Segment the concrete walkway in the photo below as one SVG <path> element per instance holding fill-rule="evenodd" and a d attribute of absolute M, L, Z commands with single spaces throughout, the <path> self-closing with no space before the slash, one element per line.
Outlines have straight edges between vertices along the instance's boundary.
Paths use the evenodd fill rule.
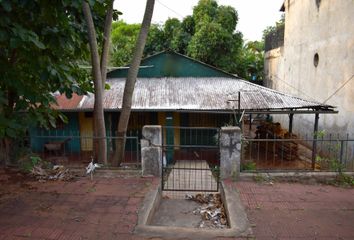
<path fill-rule="evenodd" d="M 181 192 L 171 191 L 164 191 L 162 195 L 167 196 L 170 198 L 184 198 L 186 194 L 195 194 L 195 192 L 188 192 L 187 190 L 210 191 L 217 191 L 218 189 L 217 182 L 215 178 L 212 173 L 208 164 L 205 160 L 182 160 L 178 161 L 172 166 L 173 168 L 169 174 L 165 183 L 165 189 L 169 189 L 186 190 Z"/>
<path fill-rule="evenodd" d="M 85 177 L 73 182 L 50 182 L 42 183 L 28 179 L 19 174 L 5 172 L 0 169 L 0 240 L 17 239 L 27 240 L 48 239 L 62 240 L 67 239 L 121 239 L 128 240 L 145 239 L 132 233 L 137 222 L 137 212 L 145 194 L 159 184 L 159 180 L 154 178 L 128 177 L 106 178 L 95 178 L 92 182 Z M 236 183 L 230 182 L 225 183 L 239 191 L 253 229 L 255 239 L 348 239 L 354 239 L 354 189 L 346 189 L 320 185 L 309 185 L 282 183 L 276 183 L 270 185 L 244 181 Z"/>

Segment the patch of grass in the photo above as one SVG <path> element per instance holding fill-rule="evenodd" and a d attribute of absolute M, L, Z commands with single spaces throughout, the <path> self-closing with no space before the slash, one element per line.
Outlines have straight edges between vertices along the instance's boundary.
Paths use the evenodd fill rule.
<path fill-rule="evenodd" d="M 96 192 L 96 188 L 95 187 L 91 187 L 85 192 L 89 193 Z"/>
<path fill-rule="evenodd" d="M 241 171 L 255 171 L 256 169 L 256 163 L 252 162 L 248 162 L 246 163 L 242 163 L 241 166 Z"/>
<path fill-rule="evenodd" d="M 32 172 L 30 171 L 34 168 L 33 167 L 39 164 L 45 163 L 39 156 L 33 155 L 26 155 L 28 156 L 24 156 L 19 162 L 19 166 L 21 170 L 27 173 Z"/>
<path fill-rule="evenodd" d="M 333 182 L 333 184 L 337 186 L 348 187 L 354 187 L 354 178 L 353 176 L 346 174 L 342 173 L 337 175 Z"/>

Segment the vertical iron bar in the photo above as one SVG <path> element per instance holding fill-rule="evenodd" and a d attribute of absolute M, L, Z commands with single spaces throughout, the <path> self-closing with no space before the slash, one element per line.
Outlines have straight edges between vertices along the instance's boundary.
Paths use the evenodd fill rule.
<path fill-rule="evenodd" d="M 343 164 L 343 160 L 344 146 L 344 140 L 340 140 L 340 164 Z"/>
<path fill-rule="evenodd" d="M 328 145 L 329 153 L 329 157 L 331 157 L 332 149 L 332 134 L 330 134 L 329 137 L 329 147 Z"/>
<path fill-rule="evenodd" d="M 259 163 L 260 157 L 260 141 L 258 141 L 258 145 L 257 156 L 257 163 Z"/>
<path fill-rule="evenodd" d="M 281 157 L 282 155 L 281 160 L 281 165 L 280 165 L 282 170 L 283 166 L 284 156 L 284 141 L 281 141 L 281 145 L 282 144 L 280 149 L 281 151 Z"/>
<path fill-rule="evenodd" d="M 312 166 L 311 164 L 312 170 L 315 170 L 315 164 L 317 152 L 317 137 L 319 116 L 319 113 L 316 113 L 315 116 L 314 132 L 313 141 L 312 158 Z"/>
<path fill-rule="evenodd" d="M 275 161 L 276 163 L 275 159 L 276 153 L 275 155 L 276 151 L 276 143 L 274 139 L 273 142 L 273 164 L 272 162 L 273 166 L 273 168 L 276 164 Z"/>
<path fill-rule="evenodd" d="M 249 114 L 249 129 L 250 135 L 251 137 L 252 125 L 252 114 Z"/>
<path fill-rule="evenodd" d="M 349 133 L 347 133 L 346 143 L 345 158 L 345 167 L 347 167 L 347 164 L 350 165 L 347 163 L 349 159 L 348 149 L 348 145 L 349 141 L 348 142 L 349 138 Z"/>
<path fill-rule="evenodd" d="M 290 138 L 292 135 L 293 121 L 293 117 L 294 115 L 295 114 L 291 113 L 289 115 L 289 132 Z"/>
<path fill-rule="evenodd" d="M 249 141 L 249 160 L 252 161 L 253 161 L 252 158 L 252 153 L 253 149 L 252 145 L 253 141 L 251 141 L 253 140 Z M 256 164 L 257 166 L 257 163 L 255 160 Z"/>
<path fill-rule="evenodd" d="M 164 177 L 165 167 L 167 166 L 164 166 L 164 140 L 163 142 L 164 136 L 164 127 L 162 127 L 161 132 L 162 141 L 160 142 L 162 142 L 161 151 L 162 151 L 161 158 L 161 182 L 162 190 L 166 189 L 165 188 L 164 183 L 164 179 L 165 175 Z"/>

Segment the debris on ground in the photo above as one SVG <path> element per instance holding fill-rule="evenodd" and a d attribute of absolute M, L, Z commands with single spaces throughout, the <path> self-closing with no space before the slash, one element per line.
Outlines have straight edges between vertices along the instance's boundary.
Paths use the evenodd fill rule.
<path fill-rule="evenodd" d="M 195 209 L 193 212 L 196 215 L 200 215 L 202 219 L 199 224 L 199 228 L 215 228 L 222 229 L 228 227 L 226 212 L 219 193 L 215 194 L 199 194 L 193 195 L 188 194 L 184 197 L 188 200 L 192 200 L 200 204 L 201 206 Z"/>
<path fill-rule="evenodd" d="M 74 175 L 70 172 L 68 168 L 67 168 L 62 165 L 55 165 L 51 168 L 44 168 L 40 165 L 35 165 L 32 169 L 30 174 L 33 176 L 38 180 L 42 181 L 49 180 L 56 180 L 69 181 L 73 179 Z"/>

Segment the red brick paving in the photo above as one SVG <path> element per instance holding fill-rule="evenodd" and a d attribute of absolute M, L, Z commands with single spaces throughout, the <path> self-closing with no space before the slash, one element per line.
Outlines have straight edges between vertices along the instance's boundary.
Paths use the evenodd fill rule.
<path fill-rule="evenodd" d="M 17 239 L 73 240 L 80 239 L 113 239 L 136 240 L 143 238 L 132 233 L 137 223 L 137 212 L 146 193 L 158 185 L 159 179 L 138 177 L 96 178 L 92 182 L 88 179 L 82 178 L 74 182 L 53 182 L 41 183 L 22 178 L 18 181 L 11 180 L 11 177 L 0 177 L 0 240 Z M 311 239 L 354 239 L 354 189 L 347 189 L 321 185 L 309 185 L 282 183 L 276 183 L 272 185 L 261 184 L 253 182 L 226 182 L 231 186 L 239 191 L 241 199 L 246 209 L 256 239 L 296 239 L 300 240 Z M 0 171 L 0 175 L 5 173 Z"/>
<path fill-rule="evenodd" d="M 307 185 L 290 183 L 260 184 L 253 182 L 241 182 L 237 183 L 228 183 L 240 192 L 241 199 L 247 211 L 248 217 L 253 227 L 253 232 L 257 239 L 354 239 L 354 189 L 347 189 L 330 186 L 320 185 Z"/>

